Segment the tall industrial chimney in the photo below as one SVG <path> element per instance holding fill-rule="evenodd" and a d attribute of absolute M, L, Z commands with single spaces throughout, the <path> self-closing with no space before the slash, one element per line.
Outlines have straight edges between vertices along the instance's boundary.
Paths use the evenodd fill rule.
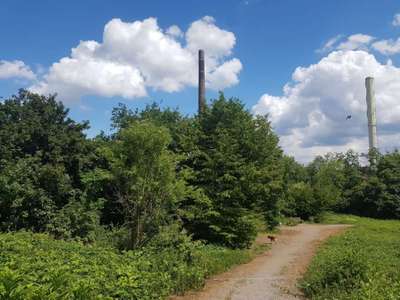
<path fill-rule="evenodd" d="M 370 151 L 376 151 L 377 149 L 377 144 L 376 121 L 376 105 L 374 87 L 374 78 L 372 77 L 368 77 L 365 79 L 366 91 L 367 113 L 368 120 L 369 140 L 369 147 Z"/>
<path fill-rule="evenodd" d="M 200 115 L 203 111 L 204 111 L 206 98 L 205 100 L 205 69 L 204 54 L 204 50 L 199 50 L 199 77 L 198 96 L 198 111 Z"/>

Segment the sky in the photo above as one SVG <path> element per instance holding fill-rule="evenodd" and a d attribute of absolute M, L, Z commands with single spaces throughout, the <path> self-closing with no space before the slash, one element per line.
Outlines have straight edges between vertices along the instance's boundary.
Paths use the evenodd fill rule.
<path fill-rule="evenodd" d="M 0 8 L 0 97 L 8 98 L 22 87 L 41 94 L 58 93 L 58 99 L 70 109 L 71 117 L 77 121 L 90 120 L 91 127 L 87 136 L 94 136 L 102 130 L 109 132 L 112 108 L 122 102 L 132 109 L 141 108 L 155 101 L 166 107 L 178 108 L 184 114 L 193 115 L 197 110 L 197 52 L 200 47 L 205 50 L 206 58 L 207 100 L 212 100 L 222 90 L 226 96 L 240 98 L 253 114 L 267 114 L 285 152 L 302 162 L 308 162 L 316 156 L 329 152 L 342 152 L 350 149 L 366 153 L 368 146 L 364 79 L 369 75 L 375 78 L 378 124 L 378 145 L 381 152 L 390 151 L 400 146 L 400 2 L 396 0 L 283 0 L 157 1 L 116 1 L 94 0 L 79 1 L 27 0 L 1 0 Z"/>

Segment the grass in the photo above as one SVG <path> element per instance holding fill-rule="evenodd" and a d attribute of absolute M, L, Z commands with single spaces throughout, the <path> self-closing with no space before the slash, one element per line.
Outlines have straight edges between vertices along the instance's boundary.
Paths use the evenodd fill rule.
<path fill-rule="evenodd" d="M 382 300 L 400 299 L 400 221 L 390 220 L 378 220 L 348 215 L 327 214 L 323 219 L 323 223 L 334 224 L 350 224 L 355 225 L 341 235 L 330 238 L 321 248 L 313 260 L 301 283 L 302 288 L 307 296 L 312 299 L 332 299 L 361 300 L 365 299 Z"/>
<path fill-rule="evenodd" d="M 234 265 L 248 262 L 256 255 L 265 250 L 265 245 L 254 245 L 251 249 L 237 250 L 209 245 L 203 245 L 187 241 L 180 244 L 175 248 L 155 249 L 147 248 L 137 251 L 119 252 L 113 248 L 93 245 L 84 245 L 79 242 L 56 240 L 45 234 L 35 234 L 27 232 L 0 233 L 0 300 L 67 299 L 137 299 L 144 300 L 165 299 L 172 294 L 178 294 L 190 289 L 202 287 L 206 278 L 214 274 L 226 271 Z"/>

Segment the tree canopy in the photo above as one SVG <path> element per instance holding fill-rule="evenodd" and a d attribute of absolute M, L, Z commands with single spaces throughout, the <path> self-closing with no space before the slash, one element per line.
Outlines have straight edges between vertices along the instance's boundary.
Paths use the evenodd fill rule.
<path fill-rule="evenodd" d="M 94 138 L 87 138 L 85 132 L 89 127 L 88 122 L 77 122 L 71 119 L 68 111 L 55 95 L 43 96 L 22 90 L 18 94 L 0 103 L 0 231 L 10 231 L 23 229 L 38 232 L 49 232 L 57 238 L 82 240 L 86 242 L 111 239 L 120 248 L 137 248 L 152 242 L 154 237 L 165 232 L 165 228 L 180 228 L 194 239 L 235 248 L 249 247 L 260 228 L 276 226 L 283 217 L 316 218 L 325 211 L 330 210 L 382 218 L 400 218 L 400 155 L 398 151 L 374 156 L 374 166 L 362 165 L 360 154 L 350 151 L 346 153 L 333 153 L 317 157 L 311 163 L 304 165 L 285 155 L 279 145 L 279 139 L 273 130 L 267 116 L 253 116 L 239 99 L 228 99 L 222 94 L 208 105 L 200 116 L 184 116 L 176 109 L 163 109 L 157 104 L 150 104 L 142 110 L 132 110 L 121 104 L 113 110 L 111 122 L 112 134 L 100 134 Z"/>

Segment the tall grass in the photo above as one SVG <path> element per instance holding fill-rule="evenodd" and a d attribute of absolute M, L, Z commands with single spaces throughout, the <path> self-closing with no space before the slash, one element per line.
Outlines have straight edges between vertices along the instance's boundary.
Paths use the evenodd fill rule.
<path fill-rule="evenodd" d="M 366 299 L 381 300 L 400 299 L 400 221 L 378 220 L 348 215 L 336 215 L 330 214 L 325 216 L 324 223 L 336 223 L 353 224 L 354 226 L 341 235 L 330 238 L 322 247 L 312 262 L 301 284 L 306 295 L 312 299 L 355 299 L 359 300 Z"/>

